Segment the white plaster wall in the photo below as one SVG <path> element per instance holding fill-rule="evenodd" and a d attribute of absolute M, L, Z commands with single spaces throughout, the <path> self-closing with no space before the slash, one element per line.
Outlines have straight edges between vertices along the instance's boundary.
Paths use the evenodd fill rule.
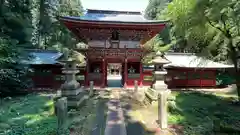
<path fill-rule="evenodd" d="M 95 40 L 91 40 L 93 41 L 89 41 L 88 44 L 90 47 L 99 47 L 104 48 L 105 46 L 106 43 L 106 48 L 109 48 L 110 46 L 110 45 L 109 41 Z M 126 45 L 126 48 L 138 48 L 140 44 L 140 41 L 120 41 L 119 48 L 124 48 Z"/>

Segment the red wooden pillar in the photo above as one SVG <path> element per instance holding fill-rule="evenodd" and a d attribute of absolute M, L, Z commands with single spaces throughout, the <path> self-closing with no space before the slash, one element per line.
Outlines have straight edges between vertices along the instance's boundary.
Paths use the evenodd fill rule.
<path fill-rule="evenodd" d="M 127 77 L 128 73 L 127 68 L 127 59 L 125 59 L 125 61 L 124 65 L 125 63 L 124 68 L 124 87 L 127 88 Z"/>

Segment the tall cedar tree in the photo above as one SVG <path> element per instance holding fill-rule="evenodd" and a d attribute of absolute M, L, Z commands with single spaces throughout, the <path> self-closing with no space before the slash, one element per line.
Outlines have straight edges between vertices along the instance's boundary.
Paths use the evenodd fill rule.
<path fill-rule="evenodd" d="M 22 64 L 23 59 L 28 59 L 28 56 L 24 54 L 23 48 L 32 44 L 30 43 L 31 31 L 31 22 L 30 20 L 31 16 L 29 7 L 30 4 L 28 0 L 17 1 L 15 0 L 1 0 L 0 7 L 0 64 L 0 96 L 11 96 L 22 93 L 25 93 L 28 86 L 30 86 L 28 74 L 29 69 L 27 65 Z"/>
<path fill-rule="evenodd" d="M 167 14 L 168 18 L 173 24 L 173 28 L 175 33 L 180 36 L 184 38 L 189 45 L 193 45 L 197 47 L 200 54 L 207 57 L 213 58 L 215 60 L 231 60 L 234 65 L 235 69 L 235 79 L 236 81 L 239 100 L 240 102 L 240 86 L 239 69 L 240 63 L 239 59 L 240 39 L 240 1 L 236 0 L 188 0 L 175 0 L 169 4 Z"/>

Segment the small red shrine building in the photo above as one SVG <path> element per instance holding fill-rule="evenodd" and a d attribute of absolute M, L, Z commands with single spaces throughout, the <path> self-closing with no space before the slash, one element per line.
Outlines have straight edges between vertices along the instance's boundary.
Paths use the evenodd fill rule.
<path fill-rule="evenodd" d="M 233 69 L 234 67 L 235 66 L 231 65 L 224 64 L 200 57 L 196 56 L 195 54 L 187 53 L 166 53 L 165 57 L 172 63 L 170 63 L 165 65 L 165 69 L 167 69 L 167 75 L 168 81 L 166 82 L 169 88 L 185 88 L 190 87 L 207 88 L 212 88 L 217 86 L 216 81 L 218 71 L 219 72 L 223 70 L 227 70 L 229 71 Z"/>
<path fill-rule="evenodd" d="M 59 89 L 62 84 L 64 83 L 65 79 L 65 75 L 62 73 L 63 63 L 59 62 L 63 57 L 63 53 L 57 52 L 59 51 L 49 50 L 35 50 L 30 49 L 32 50 L 26 50 L 28 54 L 31 58 L 28 60 L 23 61 L 23 63 L 28 64 L 32 70 L 34 72 L 30 73 L 30 78 L 31 76 L 33 86 L 28 89 L 36 91 L 35 90 L 39 91 L 46 90 L 55 90 Z M 77 81 L 81 84 L 79 85 L 84 85 L 84 71 L 85 73 L 84 65 L 77 65 L 77 70 L 78 68 L 79 72 L 76 76 Z"/>
<path fill-rule="evenodd" d="M 143 67 L 141 60 L 147 52 L 143 49 L 143 45 L 152 38 L 163 29 L 166 23 L 165 21 L 157 21 L 149 20 L 145 19 L 141 12 L 114 11 L 102 10 L 89 10 L 82 16 L 78 17 L 61 17 L 60 20 L 69 30 L 73 32 L 80 41 L 84 41 L 88 45 L 88 49 L 78 49 L 78 51 L 82 52 L 86 55 L 85 82 L 85 86 L 89 85 L 90 81 L 94 81 L 95 86 L 107 87 L 107 68 L 109 63 L 120 63 L 122 68 L 122 85 L 126 87 L 130 87 L 134 85 L 134 80 L 138 80 L 140 86 L 145 84 L 150 86 L 151 82 L 150 81 L 144 82 L 143 79 L 145 74 L 149 76 L 150 73 L 148 71 L 144 72 Z"/>

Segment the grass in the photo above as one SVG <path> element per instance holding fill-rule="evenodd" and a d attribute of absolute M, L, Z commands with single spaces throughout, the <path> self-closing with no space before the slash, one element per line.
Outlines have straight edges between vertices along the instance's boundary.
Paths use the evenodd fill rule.
<path fill-rule="evenodd" d="M 168 121 L 170 131 L 175 130 L 174 132 L 180 135 L 184 134 L 185 135 L 240 135 L 240 106 L 232 103 L 233 100 L 237 99 L 235 92 L 228 93 L 218 92 L 211 93 L 189 92 L 185 92 L 172 92 L 170 97 L 169 103 L 168 114 Z M 144 125 L 146 129 L 152 129 L 157 127 L 156 120 L 158 119 L 158 115 L 157 102 L 153 102 L 152 105 L 146 106 L 141 106 L 135 103 L 131 103 L 132 108 L 130 112 L 128 113 L 133 121 L 139 121 Z"/>
<path fill-rule="evenodd" d="M 69 115 L 70 123 L 70 134 L 73 135 L 84 135 L 97 134 L 104 135 L 105 124 L 106 118 L 107 109 L 106 102 L 108 101 L 109 97 L 105 95 L 104 96 L 98 95 L 100 94 L 95 93 L 93 97 L 89 98 L 84 106 L 82 106 L 80 110 L 72 110 L 70 117 Z"/>
<path fill-rule="evenodd" d="M 0 111 L 0 134 L 7 135 L 30 135 L 45 134 L 50 135 L 55 133 L 56 129 L 56 118 L 54 115 L 53 99 L 54 95 L 42 94 L 33 94 L 22 97 L 19 97 L 11 99 L 5 99 L 1 102 Z"/>
<path fill-rule="evenodd" d="M 183 133 L 187 135 L 200 135 L 204 134 L 205 135 L 210 134 L 208 135 L 217 134 L 240 134 L 240 110 L 239 106 L 233 105 L 231 100 L 235 98 L 225 93 L 215 93 L 209 94 L 211 93 L 188 92 L 176 92 L 171 95 L 176 99 L 169 102 L 169 124 L 175 124 L 183 126 Z"/>
<path fill-rule="evenodd" d="M 0 105 L 0 135 L 56 135 L 57 127 L 57 119 L 54 113 L 54 105 L 53 100 L 56 94 L 30 94 L 25 96 L 2 100 Z M 102 108 L 103 113 L 104 115 L 101 122 L 104 123 L 105 119 L 106 108 L 104 105 L 108 98 L 102 98 L 97 95 L 93 97 L 89 98 L 83 106 L 78 110 L 70 110 L 69 115 L 68 124 L 69 122 L 70 135 L 87 135 L 91 133 L 93 127 L 95 126 L 98 113 L 97 107 L 99 102 L 100 101 L 103 106 L 98 108 Z M 102 127 L 104 128 L 104 124 Z M 103 130 L 105 129 L 100 129 Z"/>

